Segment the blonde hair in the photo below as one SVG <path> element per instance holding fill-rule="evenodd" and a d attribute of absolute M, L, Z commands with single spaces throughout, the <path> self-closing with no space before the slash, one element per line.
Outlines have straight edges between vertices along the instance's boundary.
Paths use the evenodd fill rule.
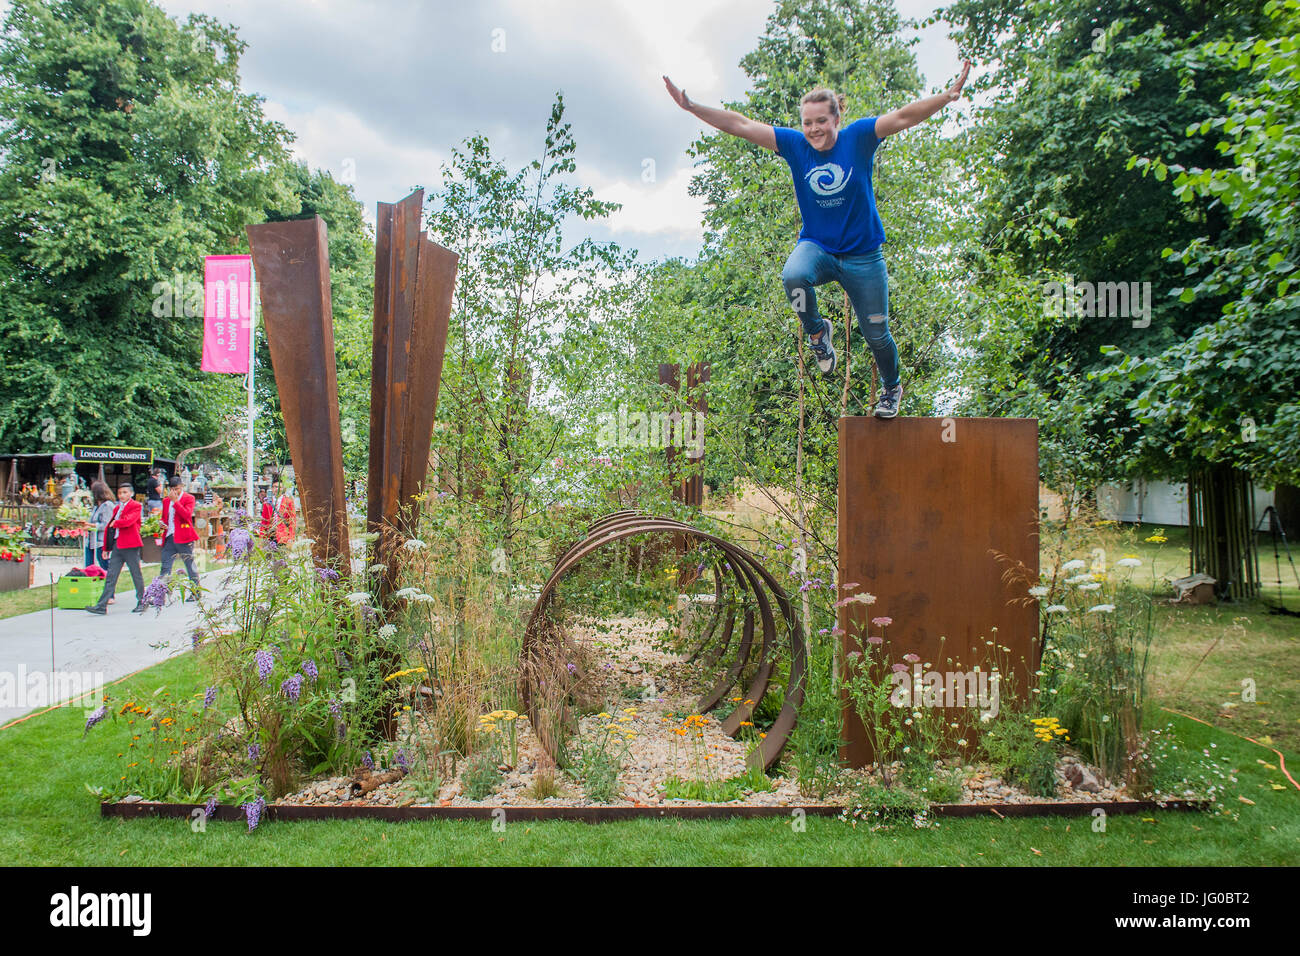
<path fill-rule="evenodd" d="M 838 94 L 827 88 L 821 87 L 804 94 L 800 101 L 800 107 L 808 103 L 824 102 L 829 104 L 832 115 L 841 119 L 846 106 L 846 98 L 844 94 Z"/>

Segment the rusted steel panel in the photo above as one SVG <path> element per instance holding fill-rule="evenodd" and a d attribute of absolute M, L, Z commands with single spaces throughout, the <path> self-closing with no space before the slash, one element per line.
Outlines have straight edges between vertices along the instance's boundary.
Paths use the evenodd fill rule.
<path fill-rule="evenodd" d="M 419 228 L 424 191 L 417 190 L 397 204 L 379 203 L 377 225 L 369 477 L 368 530 L 379 533 L 373 560 L 389 567 L 379 580 L 377 598 L 382 602 L 395 586 L 394 551 L 402 539 L 415 533 L 415 518 L 429 465 L 429 453 L 458 262 L 456 254 L 430 240 Z"/>
<path fill-rule="evenodd" d="M 304 522 L 317 564 L 348 574 L 350 565 L 332 315 L 327 232 L 323 219 L 315 218 L 247 226 L 247 230 L 261 298 L 263 320 L 280 398 L 285 428 L 302 500 Z"/>
<path fill-rule="evenodd" d="M 876 596 L 874 604 L 848 603 L 839 612 L 843 658 L 862 649 L 871 618 L 891 617 L 882 647 L 894 662 L 909 652 L 919 656 L 927 671 L 969 671 L 978 665 L 987 673 L 993 660 L 988 640 L 1007 648 L 1001 692 L 1028 693 L 1038 666 L 1038 608 L 1026 594 L 1027 583 L 1002 579 L 1012 565 L 996 559 L 994 550 L 1021 564 L 1036 584 L 1038 571 L 1038 453 L 1036 420 L 987 418 L 902 418 L 846 417 L 839 419 L 839 582 L 859 585 L 843 594 L 867 592 Z M 873 757 L 861 724 L 842 690 L 846 741 L 840 756 L 853 767 L 864 766 Z"/>
<path fill-rule="evenodd" d="M 419 244 L 415 306 L 409 367 L 410 381 L 410 406 L 403 434 L 403 469 L 401 477 L 399 519 L 409 535 L 415 530 L 404 510 L 413 508 L 416 498 L 422 494 L 429 467 L 429 457 L 458 264 L 457 254 L 428 239 L 422 233 Z"/>

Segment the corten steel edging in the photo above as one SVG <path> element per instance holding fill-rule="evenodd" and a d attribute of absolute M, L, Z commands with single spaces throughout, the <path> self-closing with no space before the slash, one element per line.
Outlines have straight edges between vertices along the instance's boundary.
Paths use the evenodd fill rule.
<path fill-rule="evenodd" d="M 503 807 L 475 806 L 400 806 L 283 805 L 271 804 L 265 807 L 263 818 L 273 822 L 363 820 L 394 822 L 443 821 L 496 822 L 504 811 L 505 822 L 534 822 L 565 821 L 594 823 L 644 819 L 682 819 L 687 820 L 787 818 L 799 811 L 805 816 L 839 817 L 846 809 L 835 805 L 772 806 L 720 805 L 553 806 Z M 1073 802 L 1007 804 L 938 804 L 929 806 L 931 815 L 954 818 L 1063 817 L 1089 816 L 1098 808 L 1110 816 L 1163 811 L 1205 811 L 1211 807 L 1207 801 L 1173 800 L 1162 803 L 1153 801 Z M 132 819 L 155 818 L 191 819 L 205 808 L 200 804 L 141 802 L 128 803 L 101 802 L 101 818 Z M 244 824 L 246 816 L 240 807 L 219 805 L 210 820 Z"/>
<path fill-rule="evenodd" d="M 260 291 L 263 319 L 282 409 L 285 430 L 301 493 L 304 524 L 313 542 L 313 557 L 318 565 L 330 567 L 345 575 L 350 574 L 350 551 L 345 503 L 341 432 L 332 317 L 327 231 L 321 217 L 246 226 Z"/>
<path fill-rule="evenodd" d="M 680 534 L 704 543 L 711 543 L 725 554 L 740 583 L 757 592 L 766 632 L 763 648 L 768 651 L 774 647 L 775 621 L 760 582 L 775 595 L 783 616 L 791 649 L 791 668 L 784 701 L 773 727 L 753 750 L 750 763 L 767 769 L 775 763 L 793 728 L 803 697 L 806 662 L 806 650 L 794 621 L 792 606 L 782 587 L 747 551 L 722 539 L 677 521 L 636 515 L 594 522 L 597 533 L 570 547 L 554 569 L 539 595 L 524 635 L 520 652 L 521 672 L 520 697 L 534 727 L 541 727 L 531 683 L 529 662 L 535 659 L 540 644 L 554 636 L 548 613 L 559 582 L 565 574 L 591 553 L 617 540 L 645 533 Z M 761 666 L 756 673 L 759 678 L 743 696 L 754 701 L 753 705 L 742 704 L 731 716 L 733 736 L 740 721 L 748 719 L 766 691 L 767 674 Z M 554 755 L 559 742 L 539 733 L 543 745 Z"/>

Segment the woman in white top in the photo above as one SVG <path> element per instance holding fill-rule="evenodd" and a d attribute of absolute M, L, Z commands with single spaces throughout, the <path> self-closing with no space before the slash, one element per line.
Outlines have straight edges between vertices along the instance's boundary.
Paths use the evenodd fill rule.
<path fill-rule="evenodd" d="M 91 488 L 95 503 L 90 519 L 92 526 L 87 535 L 85 551 L 85 567 L 97 563 L 106 570 L 109 564 L 102 554 L 103 537 L 115 507 L 115 498 L 105 482 L 95 481 Z"/>

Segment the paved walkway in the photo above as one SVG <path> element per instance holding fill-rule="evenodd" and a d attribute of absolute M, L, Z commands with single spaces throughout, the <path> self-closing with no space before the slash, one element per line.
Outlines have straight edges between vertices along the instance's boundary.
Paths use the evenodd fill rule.
<path fill-rule="evenodd" d="M 190 633 L 197 621 L 199 606 L 172 599 L 168 606 L 134 615 L 135 597 L 129 574 L 123 573 L 116 600 L 102 617 L 80 610 L 44 610 L 0 620 L 0 725 L 22 715 L 77 696 L 99 684 L 105 684 L 190 649 Z M 200 575 L 204 589 L 211 592 L 218 588 L 228 571 L 223 569 Z"/>

